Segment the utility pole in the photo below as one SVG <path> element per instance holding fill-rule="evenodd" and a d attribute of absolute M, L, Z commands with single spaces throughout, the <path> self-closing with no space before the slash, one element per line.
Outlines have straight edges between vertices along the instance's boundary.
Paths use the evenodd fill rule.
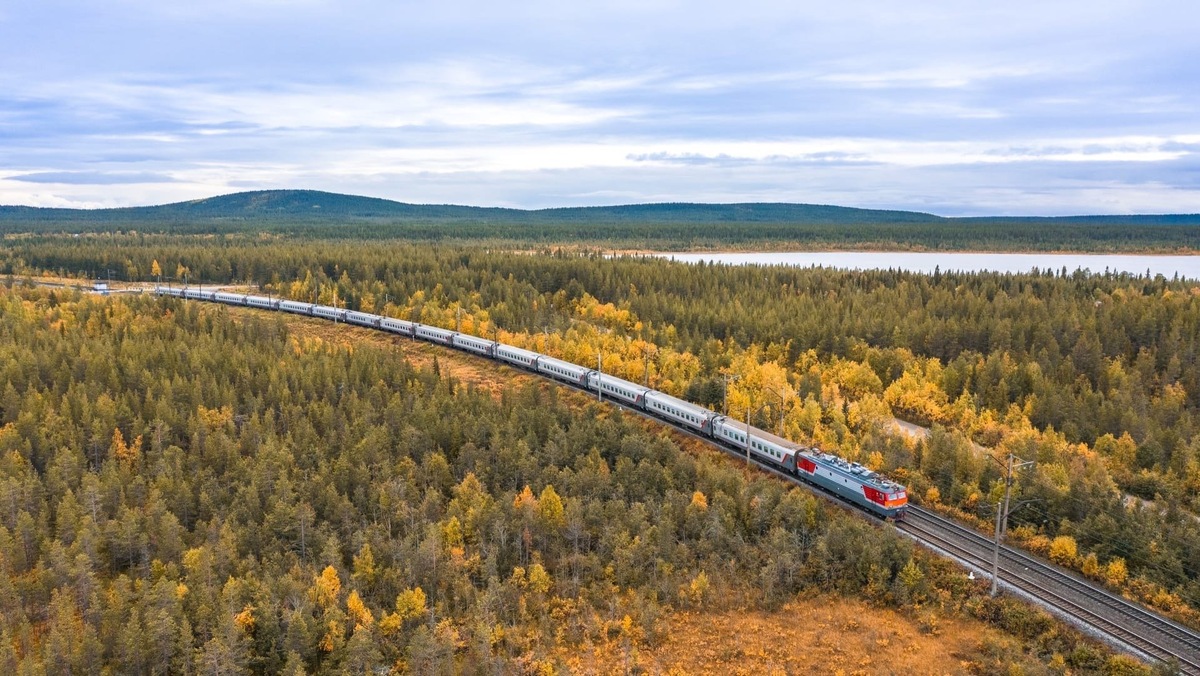
<path fill-rule="evenodd" d="M 461 318 L 462 310 L 461 306 L 456 308 L 456 328 L 455 330 L 457 333 L 461 333 Z"/>
<path fill-rule="evenodd" d="M 1033 465 L 1035 461 L 1023 461 L 1010 453 L 1007 458 L 1007 465 L 1000 465 L 1006 470 L 1003 502 L 997 504 L 997 511 L 992 566 L 992 580 L 990 594 L 994 598 L 998 592 L 999 572 L 998 564 L 1001 539 L 1006 529 L 1014 470 Z M 1001 462 L 993 457 L 996 462 Z"/>
<path fill-rule="evenodd" d="M 745 422 L 745 446 L 747 467 L 749 468 L 751 464 L 751 436 L 749 418 L 751 417 L 751 413 L 749 407 L 747 409 L 747 419 Z"/>
<path fill-rule="evenodd" d="M 649 359 L 652 354 L 656 354 L 657 351 L 648 347 L 643 350 L 644 354 L 644 386 L 649 388 Z"/>
<path fill-rule="evenodd" d="M 751 467 L 751 438 L 752 440 L 750 420 L 758 412 L 753 409 L 753 399 L 751 395 L 748 403 L 745 424 L 745 446 L 747 467 Z"/>
<path fill-rule="evenodd" d="M 770 387 L 767 387 L 768 390 L 780 398 L 779 420 L 778 424 L 777 433 L 778 437 L 782 435 L 786 402 L 787 398 L 786 395 L 790 393 L 790 389 L 786 388 L 782 392 Z"/>
<path fill-rule="evenodd" d="M 598 402 L 602 402 L 603 384 L 602 357 L 602 352 L 598 351 L 597 355 L 598 363 L 598 369 L 597 392 Z"/>

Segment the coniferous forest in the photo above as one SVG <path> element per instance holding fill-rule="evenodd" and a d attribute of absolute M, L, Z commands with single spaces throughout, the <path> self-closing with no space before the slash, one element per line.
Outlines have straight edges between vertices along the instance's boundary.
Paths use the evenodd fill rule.
<path fill-rule="evenodd" d="M 736 415 L 883 470 L 908 484 L 914 500 L 984 524 L 1003 484 L 990 455 L 1015 454 L 1038 464 L 1019 478 L 1011 539 L 1194 624 L 1200 607 L 1200 450 L 1193 426 L 1199 395 L 1200 290 L 1192 282 L 1122 275 L 976 275 L 712 266 L 554 250 L 516 253 L 473 246 L 237 237 L 108 235 L 92 238 L 41 236 L 8 240 L 2 249 L 0 371 L 0 643 L 13 646 L 4 673 L 113 670 L 120 673 L 362 671 L 399 665 L 417 673 L 554 669 L 553 648 L 627 636 L 629 649 L 658 640 L 665 614 L 739 604 L 772 609 L 804 592 L 861 595 L 882 606 L 974 616 L 1028 639 L 1033 658 L 1058 657 L 1081 672 L 1130 667 L 1010 601 L 992 602 L 949 567 L 891 532 L 715 455 L 689 452 L 661 431 L 540 381 L 510 383 L 495 394 L 464 383 L 436 364 L 415 367 L 400 346 L 335 345 L 298 334 L 280 317 L 145 297 L 100 298 L 28 285 L 33 274 L 81 275 L 110 268 L 126 279 L 225 283 L 442 325 L 591 364 L 601 352 L 607 371 Z M 924 437 L 899 433 L 895 418 L 931 429 Z"/>
<path fill-rule="evenodd" d="M 745 603 L 770 608 L 806 591 L 863 594 L 879 604 L 913 608 L 936 603 L 945 612 L 971 613 L 1039 641 L 1044 651 L 1070 655 L 1079 667 L 1131 666 L 1054 629 L 1048 618 L 963 588 L 962 577 L 899 537 L 785 485 L 708 456 L 695 457 L 626 416 L 562 401 L 559 389 L 534 382 L 494 397 L 430 369 L 416 370 L 388 349 L 335 347 L 292 335 L 276 317 L 234 317 L 177 301 L 61 296 L 51 290 L 0 291 L 5 387 L 0 444 L 0 611 L 5 673 L 330 673 L 361 673 L 397 665 L 413 674 L 554 669 L 545 655 L 552 647 L 617 637 L 619 646 L 656 641 L 667 610 Z"/>

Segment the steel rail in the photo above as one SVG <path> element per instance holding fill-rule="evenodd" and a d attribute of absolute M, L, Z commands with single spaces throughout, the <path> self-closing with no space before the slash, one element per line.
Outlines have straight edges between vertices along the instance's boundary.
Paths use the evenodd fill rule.
<path fill-rule="evenodd" d="M 1002 550 L 1002 571 L 1005 583 L 1041 600 L 1059 613 L 1070 617 L 1092 632 L 1104 636 L 1114 643 L 1132 647 L 1145 656 L 1168 663 L 1175 660 L 1185 673 L 1200 675 L 1200 652 L 1196 646 L 1196 633 L 1137 606 L 1069 573 L 1024 553 L 1005 546 Z M 899 529 L 981 571 L 989 567 L 992 541 L 954 521 L 918 508 L 909 512 L 909 520 L 897 525 Z"/>
<path fill-rule="evenodd" d="M 1031 554 L 1012 547 L 1002 546 L 1002 554 L 1026 566 L 1035 568 L 1042 575 L 1062 580 L 1064 585 L 1084 590 L 1105 605 L 1168 634 L 1187 647 L 1200 652 L 1200 634 L 1169 619 L 1152 612 L 1073 573 L 1053 566 Z M 947 528 L 954 528 L 976 543 L 992 547 L 992 541 L 971 528 L 923 508 L 912 506 L 909 512 L 922 518 L 937 522 Z"/>
<path fill-rule="evenodd" d="M 1065 596 L 1006 567 L 1006 583 L 1036 597 L 1050 602 L 1060 611 L 1068 614 L 1077 621 L 1084 623 L 1095 632 L 1107 635 L 1115 642 L 1135 652 L 1140 652 L 1146 657 L 1166 662 L 1179 657 L 1160 648 L 1151 640 Z M 907 531 L 920 533 L 923 540 L 954 556 L 981 568 L 987 568 L 990 562 L 986 556 L 982 556 L 949 536 L 911 524 L 906 524 Z M 1180 660 L 1181 665 L 1189 667 L 1188 673 L 1200 673 L 1200 665 Z"/>

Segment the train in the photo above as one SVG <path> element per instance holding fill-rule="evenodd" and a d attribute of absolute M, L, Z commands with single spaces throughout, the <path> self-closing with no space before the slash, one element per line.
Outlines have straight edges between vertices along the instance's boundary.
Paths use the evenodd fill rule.
<path fill-rule="evenodd" d="M 153 291 L 159 295 L 281 311 L 339 321 L 451 347 L 545 376 L 652 415 L 722 444 L 838 497 L 879 517 L 890 520 L 902 520 L 907 510 L 907 488 L 866 467 L 813 447 L 807 447 L 693 403 L 614 376 L 533 351 L 455 331 L 376 314 L 293 300 L 191 287 L 177 288 L 158 286 Z"/>

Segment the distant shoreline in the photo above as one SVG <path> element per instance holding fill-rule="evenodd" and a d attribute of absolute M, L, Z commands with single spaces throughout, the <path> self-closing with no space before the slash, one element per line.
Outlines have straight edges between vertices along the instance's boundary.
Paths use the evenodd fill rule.
<path fill-rule="evenodd" d="M 1184 256 L 1200 257 L 1200 250 L 1190 249 L 1175 251 L 1164 251 L 1159 249 L 1137 250 L 1089 250 L 981 249 L 877 248 L 819 248 L 809 247 L 801 249 L 763 248 L 712 249 L 706 248 L 697 248 L 677 250 L 629 249 L 614 249 L 604 250 L 604 255 L 617 256 L 655 256 L 714 254 L 718 255 L 741 254 L 811 254 L 830 253 L 863 254 L 897 253 L 944 254 L 1019 255 L 1064 255 L 1115 256 L 1151 256 L 1155 257 Z"/>
<path fill-rule="evenodd" d="M 692 264 L 702 263 L 731 266 L 759 266 L 808 268 L 815 267 L 848 270 L 901 270 L 915 274 L 964 273 L 1027 274 L 1035 270 L 1056 272 L 1062 270 L 1072 273 L 1083 271 L 1093 275 L 1108 274 L 1176 278 L 1194 281 L 1200 280 L 1200 254 L 1089 253 L 1007 252 L 896 251 L 842 251 L 772 252 L 763 251 L 749 252 L 660 252 L 635 254 L 639 256 Z"/>

